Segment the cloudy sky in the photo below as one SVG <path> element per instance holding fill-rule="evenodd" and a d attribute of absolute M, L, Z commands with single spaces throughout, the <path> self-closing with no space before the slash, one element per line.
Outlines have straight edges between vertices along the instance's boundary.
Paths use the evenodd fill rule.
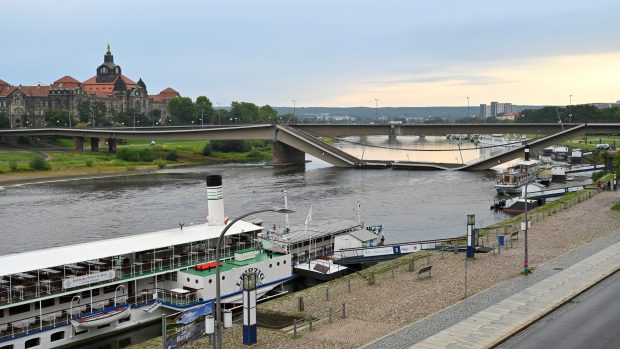
<path fill-rule="evenodd" d="M 567 105 L 571 94 L 573 104 L 620 100 L 620 1 L 525 0 L 519 1 L 446 0 L 372 1 L 322 0 L 310 1 L 272 0 L 248 1 L 64 0 L 48 1 L 3 1 L 1 8 L 4 32 L 0 57 L 0 79 L 15 85 L 48 84 L 64 75 L 70 75 L 82 81 L 94 75 L 96 67 L 102 62 L 106 44 L 110 43 L 116 61 L 130 79 L 143 78 L 152 94 L 170 86 L 189 98 L 204 95 L 224 106 L 233 101 L 244 101 L 277 106 L 292 106 L 294 98 L 297 106 L 375 106 L 375 98 L 379 98 L 379 106 L 465 106 L 469 95 L 471 105 L 496 101 L 518 104 L 544 104 Z"/>

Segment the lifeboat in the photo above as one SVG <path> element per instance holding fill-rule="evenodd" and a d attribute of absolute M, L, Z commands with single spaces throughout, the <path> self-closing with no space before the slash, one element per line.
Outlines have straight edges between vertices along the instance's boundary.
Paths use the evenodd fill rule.
<path fill-rule="evenodd" d="M 77 319 L 70 320 L 74 327 L 79 327 L 88 328 L 100 326 L 112 323 L 112 322 L 126 318 L 130 315 L 130 308 L 132 308 L 128 305 L 126 306 L 122 306 L 105 309 L 99 312 L 94 313 Z"/>

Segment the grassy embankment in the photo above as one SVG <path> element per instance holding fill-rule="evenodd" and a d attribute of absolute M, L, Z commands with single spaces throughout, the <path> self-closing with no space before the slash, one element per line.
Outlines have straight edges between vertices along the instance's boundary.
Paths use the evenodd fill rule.
<path fill-rule="evenodd" d="M 74 141 L 66 138 L 53 143 L 33 143 L 26 146 L 24 150 L 11 150 L 0 152 L 0 181 L 15 181 L 33 179 L 40 177 L 52 177 L 73 176 L 141 170 L 149 170 L 167 167 L 185 166 L 232 162 L 256 162 L 267 161 L 271 159 L 271 146 L 263 145 L 245 152 L 226 152 L 214 150 L 209 151 L 207 155 L 203 155 L 205 146 L 209 142 L 201 141 L 181 141 L 151 145 L 149 141 L 131 141 L 117 147 L 117 155 L 107 152 L 107 146 L 103 145 L 98 152 L 91 152 L 86 145 L 83 152 L 74 151 Z M 50 166 L 50 170 L 34 170 L 30 164 L 31 160 L 43 155 Z M 141 157 L 121 156 L 134 153 L 149 154 Z"/>

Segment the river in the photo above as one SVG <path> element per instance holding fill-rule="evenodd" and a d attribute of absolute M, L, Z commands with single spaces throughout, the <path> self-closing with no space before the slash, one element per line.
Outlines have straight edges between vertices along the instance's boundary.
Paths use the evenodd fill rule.
<path fill-rule="evenodd" d="M 312 219 L 357 219 L 356 208 L 360 203 L 362 220 L 368 225 L 384 224 L 387 243 L 456 236 L 466 234 L 466 214 L 475 214 L 477 226 L 488 225 L 506 218 L 504 214 L 488 210 L 494 199 L 494 174 L 490 172 L 373 170 L 336 168 L 317 159 L 313 159 L 304 166 L 279 168 L 261 164 L 235 164 L 161 170 L 154 174 L 45 182 L 0 187 L 0 224 L 1 234 L 0 255 L 173 228 L 180 223 L 190 225 L 204 222 L 207 212 L 205 178 L 209 173 L 223 175 L 226 214 L 232 217 L 257 209 L 283 205 L 282 189 L 287 188 L 289 206 L 297 212 L 289 216 L 293 224 L 303 224 L 311 205 L 313 209 Z M 379 159 L 393 156 L 402 150 L 391 151 L 383 148 L 389 143 L 386 138 L 366 140 L 371 144 L 380 145 L 376 148 L 345 142 L 336 145 L 353 154 L 363 151 L 366 159 Z M 419 148 L 434 149 L 454 147 L 453 143 L 442 140 L 409 140 L 405 139 L 391 146 L 417 148 L 397 158 L 413 160 L 428 152 L 420 152 Z M 463 152 L 434 152 L 435 162 L 460 162 Z M 284 225 L 283 216 L 265 214 L 260 217 L 268 224 Z M 469 153 L 464 156 L 464 161 L 471 161 Z"/>

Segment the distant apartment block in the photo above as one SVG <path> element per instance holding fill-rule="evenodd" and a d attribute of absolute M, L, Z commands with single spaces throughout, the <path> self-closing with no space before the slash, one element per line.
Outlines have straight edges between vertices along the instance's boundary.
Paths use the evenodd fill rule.
<path fill-rule="evenodd" d="M 479 114 L 481 118 L 487 118 L 492 117 L 496 118 L 507 113 L 512 113 L 513 109 L 511 103 L 500 103 L 493 101 L 489 105 L 485 104 L 480 104 Z"/>

